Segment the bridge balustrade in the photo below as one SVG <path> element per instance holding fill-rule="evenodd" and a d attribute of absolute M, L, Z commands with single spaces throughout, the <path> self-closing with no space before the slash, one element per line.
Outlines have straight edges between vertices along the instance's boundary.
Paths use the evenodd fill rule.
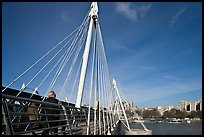
<path fill-rule="evenodd" d="M 36 95 L 32 98 L 28 98 L 24 96 L 19 96 L 17 97 L 13 95 L 7 94 L 2 94 L 2 128 L 3 126 L 2 134 L 19 135 L 30 135 L 34 134 L 41 135 L 47 132 L 51 135 L 57 134 L 60 135 L 66 134 L 67 135 L 75 135 L 79 134 L 80 135 L 87 134 L 87 127 L 88 109 L 87 107 L 75 108 L 74 106 L 64 102 L 60 102 L 59 104 L 43 101 L 42 100 L 43 97 L 37 97 Z M 109 120 L 108 124 L 107 115 L 108 114 L 106 110 L 100 110 L 100 121 L 99 118 L 99 111 L 95 111 L 92 107 L 90 113 L 89 134 L 107 134 L 108 129 L 108 125 L 115 122 L 110 121 L 110 116 L 108 116 Z M 56 128 L 58 132 L 53 132 Z M 52 119 L 53 117 L 57 117 L 57 119 Z M 29 109 L 34 111 L 28 111 Z M 49 112 L 55 112 L 54 114 Z M 29 92 L 25 94 L 30 94 Z"/>

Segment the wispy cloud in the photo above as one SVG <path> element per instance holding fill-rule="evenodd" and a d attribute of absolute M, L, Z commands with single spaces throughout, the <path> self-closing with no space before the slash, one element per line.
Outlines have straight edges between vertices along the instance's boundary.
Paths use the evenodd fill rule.
<path fill-rule="evenodd" d="M 156 45 L 157 44 L 150 46 L 146 47 L 140 50 L 134 51 L 136 53 L 132 54 L 128 54 L 124 56 L 116 57 L 118 58 L 113 60 L 113 58 L 112 57 L 112 62 L 110 62 L 110 65 L 111 69 L 110 69 L 112 76 L 113 76 L 125 81 L 125 80 L 130 79 L 134 79 L 143 75 L 144 76 L 145 74 L 154 72 L 158 71 L 162 69 L 159 64 L 155 64 L 153 65 L 150 63 L 144 63 L 144 60 L 148 57 L 146 56 L 150 56 L 156 53 L 154 52 L 161 48 L 162 48 L 163 44 L 162 43 L 159 45 L 160 44 Z M 113 49 L 112 45 L 108 47 Z M 115 49 L 117 52 L 117 47 L 116 45 Z M 134 73 L 134 75 L 130 74 L 130 72 Z M 116 70 L 118 71 L 113 71 Z M 130 51 L 129 53 L 131 53 Z"/>
<path fill-rule="evenodd" d="M 133 50 L 126 45 L 120 43 L 114 39 L 111 38 L 110 41 L 110 46 L 111 44 L 110 49 L 110 51 L 113 52 L 118 52 L 123 51 L 121 52 L 135 53 L 134 50 Z"/>
<path fill-rule="evenodd" d="M 138 82 L 137 83 L 138 86 L 134 86 L 137 84 L 127 85 L 129 86 L 124 89 L 126 89 L 125 92 L 126 93 L 129 100 L 133 100 L 136 102 L 134 103 L 148 102 L 152 100 L 155 100 L 179 94 L 184 93 L 191 91 L 202 90 L 201 81 L 195 80 L 186 80 L 186 81 L 174 83 L 170 82 L 163 84 L 165 83 L 161 83 L 158 85 L 148 85 L 148 82 L 146 82 L 146 85 Z M 136 95 L 138 96 L 135 96 Z"/>
<path fill-rule="evenodd" d="M 181 17 L 181 14 L 188 8 L 186 6 L 184 7 L 175 14 L 172 18 L 170 22 L 170 27 L 173 27 L 174 25 L 177 21 L 179 17 L 180 15 Z"/>
<path fill-rule="evenodd" d="M 126 71 L 127 69 L 130 70 L 130 69 L 137 70 L 138 73 L 142 73 L 149 72 L 157 71 L 160 69 L 155 65 L 147 65 L 141 64 L 143 63 L 138 64 L 139 62 L 136 64 L 132 62 L 130 62 L 129 60 L 128 65 L 125 66 Z"/>
<path fill-rule="evenodd" d="M 135 22 L 140 21 L 138 20 L 144 18 L 148 11 L 151 9 L 152 5 L 153 4 L 147 3 L 149 4 L 139 3 L 141 5 L 137 5 L 137 7 L 134 3 L 128 2 L 118 2 L 116 3 L 115 4 L 115 8 L 116 12 L 121 14 L 123 15 L 130 20 Z"/>
<path fill-rule="evenodd" d="M 69 19 L 69 14 L 67 12 L 63 11 L 60 15 L 60 18 L 63 20 L 67 21 L 71 21 L 70 17 Z"/>

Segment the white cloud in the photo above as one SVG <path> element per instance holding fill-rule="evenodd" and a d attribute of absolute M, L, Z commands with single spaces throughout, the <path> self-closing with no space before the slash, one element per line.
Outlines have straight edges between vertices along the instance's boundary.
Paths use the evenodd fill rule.
<path fill-rule="evenodd" d="M 185 11 L 187 7 L 184 7 L 176 13 L 175 16 L 173 16 L 170 23 L 170 27 L 173 27 L 174 25 L 177 21 L 180 15 Z"/>
<path fill-rule="evenodd" d="M 151 8 L 152 4 L 148 4 L 138 3 L 141 5 L 137 6 L 139 5 L 136 6 L 134 3 L 128 2 L 118 2 L 116 3 L 115 4 L 115 8 L 116 12 L 121 14 L 123 15 L 130 20 L 136 22 L 140 19 L 144 18 L 147 13 Z"/>
<path fill-rule="evenodd" d="M 145 86 L 144 82 L 143 84 L 137 82 L 137 85 L 136 82 L 133 84 L 129 84 L 128 87 L 124 88 L 127 95 L 128 100 L 133 100 L 138 103 L 147 101 L 154 100 L 167 97 L 174 95 L 176 95 L 182 93 L 190 92 L 191 91 L 202 90 L 202 88 L 201 81 L 199 80 L 194 79 L 193 81 L 189 80 L 184 81 L 175 83 L 170 82 L 166 83 L 167 84 L 162 83 L 159 85 L 148 85 L 148 81 Z"/>
<path fill-rule="evenodd" d="M 135 53 L 134 50 L 133 50 L 126 45 L 120 43 L 114 39 L 111 38 L 110 40 L 110 44 L 111 46 L 110 47 L 110 51 L 113 52 L 117 52 L 121 51 L 131 53 Z"/>
<path fill-rule="evenodd" d="M 61 19 L 66 21 L 70 21 L 71 20 L 68 16 L 68 13 L 64 11 L 64 12 L 61 13 L 60 16 Z"/>

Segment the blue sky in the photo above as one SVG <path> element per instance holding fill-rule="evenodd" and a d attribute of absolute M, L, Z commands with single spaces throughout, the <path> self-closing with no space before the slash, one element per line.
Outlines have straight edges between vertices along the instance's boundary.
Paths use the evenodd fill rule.
<path fill-rule="evenodd" d="M 181 100 L 185 100 L 190 101 L 202 99 L 202 7 L 202 3 L 196 2 L 123 2 L 99 2 L 99 19 L 102 31 L 103 37 L 111 78 L 115 78 L 123 93 L 127 99 L 132 101 L 141 108 L 146 107 L 155 107 L 159 105 L 166 107 L 169 105 L 177 106 Z M 36 61 L 51 48 L 80 25 L 91 4 L 90 2 L 65 2 L 67 3 L 59 2 L 39 2 L 27 2 L 2 2 L 2 85 L 6 86 Z"/>

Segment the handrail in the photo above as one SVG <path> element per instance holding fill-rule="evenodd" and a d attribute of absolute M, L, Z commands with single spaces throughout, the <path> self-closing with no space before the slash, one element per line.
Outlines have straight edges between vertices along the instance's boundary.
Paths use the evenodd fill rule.
<path fill-rule="evenodd" d="M 9 134 L 18 135 L 24 135 L 31 134 L 34 132 L 36 134 L 41 134 L 46 130 L 51 130 L 57 128 L 58 128 L 58 132 L 54 133 L 50 132 L 51 135 L 58 134 L 65 134 L 69 135 L 82 134 L 80 135 L 86 134 L 87 124 L 88 112 L 88 108 L 86 107 L 76 108 L 67 104 L 60 102 L 60 104 L 57 104 L 30 98 L 20 97 L 21 96 L 16 97 L 16 96 L 3 93 L 2 94 L 2 107 L 6 113 L 7 113 L 9 122 L 8 121 L 7 126 L 9 125 L 12 133 Z M 59 111 L 61 113 L 57 114 L 51 114 L 41 113 L 31 114 L 27 112 L 27 108 L 36 108 L 36 110 L 40 104 L 45 107 L 41 107 L 42 109 Z M 110 120 L 109 122 L 101 120 L 101 129 L 96 129 L 96 133 L 98 134 L 100 130 L 105 134 L 108 130 L 108 125 L 106 124 L 110 124 Z M 90 112 L 90 134 L 93 134 L 94 124 L 94 111 L 96 111 L 92 108 Z M 28 117 L 33 116 L 39 117 L 37 121 L 30 121 Z M 45 119 L 53 116 L 57 116 L 61 119 L 53 120 L 47 120 Z M 109 115 L 108 114 L 107 108 L 105 111 L 100 110 L 100 114 L 104 113 L 104 117 L 105 116 Z M 29 128 L 35 125 L 47 125 L 43 127 L 33 128 Z M 54 122 L 59 124 L 54 126 L 50 127 L 49 126 L 50 123 L 54 123 Z M 37 106 L 31 106 L 27 105 L 30 104 L 33 103 L 37 104 Z M 99 119 L 97 119 L 97 125 L 99 125 Z M 7 109 L 3 107 L 8 105 Z M 17 100 L 18 104 L 14 104 Z M 13 101 L 13 104 L 8 103 Z M 11 119 L 15 117 L 14 121 Z M 102 123 L 105 122 L 105 125 Z M 1 134 L 5 134 L 7 133 L 3 133 Z M 101 119 L 103 118 L 102 116 Z M 104 129 L 105 126 L 105 131 Z"/>

